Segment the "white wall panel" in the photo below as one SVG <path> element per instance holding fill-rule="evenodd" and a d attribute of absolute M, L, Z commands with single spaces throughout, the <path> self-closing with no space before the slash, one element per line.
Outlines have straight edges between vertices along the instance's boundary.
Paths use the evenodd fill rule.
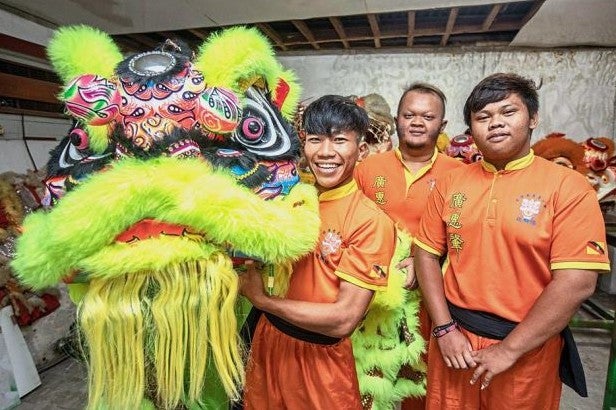
<path fill-rule="evenodd" d="M 415 81 L 430 82 L 442 88 L 448 97 L 447 116 L 449 122 L 446 131 L 451 136 L 461 133 L 466 127 L 463 121 L 462 109 L 468 95 L 474 86 L 484 77 L 495 72 L 515 72 L 542 82 L 542 87 L 539 91 L 540 101 L 540 124 L 534 135 L 534 141 L 552 131 L 565 132 L 570 138 L 581 141 L 589 137 L 606 136 L 614 138 L 616 131 L 615 117 L 616 79 L 616 49 L 587 49 L 582 50 L 528 51 L 482 51 L 419 53 L 332 55 L 290 56 L 281 57 L 281 62 L 296 72 L 304 88 L 303 99 L 316 98 L 324 94 L 363 95 L 374 92 L 381 93 L 395 111 L 401 93 L 405 86 Z"/>
<path fill-rule="evenodd" d="M 58 141 L 36 140 L 28 139 L 27 143 L 37 168 L 42 168 L 47 162 L 50 150 L 56 146 L 59 140 L 65 136 L 72 122 L 67 119 L 63 119 L 29 116 L 23 116 L 23 126 L 22 122 L 22 116 L 10 114 L 0 114 L 0 124 L 4 130 L 4 134 L 0 138 L 0 173 L 10 171 L 24 173 L 29 169 L 35 169 L 28 155 L 23 137 L 28 138 L 54 138 Z"/>

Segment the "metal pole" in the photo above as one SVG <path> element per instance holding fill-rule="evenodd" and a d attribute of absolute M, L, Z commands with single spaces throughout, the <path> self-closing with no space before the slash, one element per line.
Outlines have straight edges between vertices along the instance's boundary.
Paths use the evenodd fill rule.
<path fill-rule="evenodd" d="M 612 335 L 611 340 L 610 356 L 605 390 L 604 397 L 603 406 L 603 410 L 608 410 L 616 408 L 616 325 L 613 325 L 611 335 Z"/>

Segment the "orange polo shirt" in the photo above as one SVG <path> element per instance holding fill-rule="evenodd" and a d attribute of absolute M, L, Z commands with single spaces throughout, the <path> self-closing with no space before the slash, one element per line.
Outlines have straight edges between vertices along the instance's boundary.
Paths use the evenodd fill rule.
<path fill-rule="evenodd" d="M 341 279 L 366 289 L 377 290 L 387 285 L 388 267 L 392 257 L 395 245 L 395 230 L 393 222 L 358 189 L 354 180 L 345 185 L 323 193 L 319 197 L 319 206 L 321 222 L 321 232 L 316 249 L 294 265 L 288 292 L 285 298 L 312 302 L 329 303 L 336 301 Z"/>
<path fill-rule="evenodd" d="M 453 169 L 466 166 L 462 162 L 440 153 L 436 150 L 432 157 L 430 163 L 413 173 L 403 164 L 400 150 L 396 150 L 370 156 L 356 166 L 354 175 L 360 189 L 387 214 L 406 231 L 412 235 L 416 233 L 430 193 L 435 186 L 436 180 Z"/>
<path fill-rule="evenodd" d="M 448 254 L 448 261 L 443 268 L 445 295 L 451 303 L 464 308 L 489 312 L 516 322 L 522 321 L 543 290 L 552 279 L 552 270 L 565 269 L 609 270 L 604 223 L 595 192 L 582 175 L 537 156 L 531 151 L 527 156 L 507 164 L 504 170 L 498 171 L 491 164 L 481 161 L 452 172 L 438 182 L 422 218 L 414 244 L 435 255 Z"/>

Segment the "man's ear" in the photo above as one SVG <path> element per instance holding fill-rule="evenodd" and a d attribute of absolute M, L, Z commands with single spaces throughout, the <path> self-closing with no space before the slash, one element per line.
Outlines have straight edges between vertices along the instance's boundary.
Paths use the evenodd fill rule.
<path fill-rule="evenodd" d="M 533 130 L 538 126 L 539 122 L 538 113 L 535 113 L 530 119 L 529 129 Z"/>
<path fill-rule="evenodd" d="M 448 122 L 448 120 L 444 119 L 443 119 L 441 123 L 440 129 L 439 130 L 441 133 L 445 131 L 444 130 Z"/>
<path fill-rule="evenodd" d="M 362 141 L 358 143 L 359 156 L 357 161 L 360 162 L 364 160 L 369 154 L 370 152 L 369 146 L 366 141 Z"/>

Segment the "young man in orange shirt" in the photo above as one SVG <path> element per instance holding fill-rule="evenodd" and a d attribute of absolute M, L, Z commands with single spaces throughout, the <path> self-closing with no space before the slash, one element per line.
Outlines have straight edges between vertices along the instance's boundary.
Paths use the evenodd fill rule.
<path fill-rule="evenodd" d="M 447 123 L 445 116 L 445 105 L 446 99 L 442 91 L 433 85 L 422 83 L 413 83 L 403 94 L 398 105 L 396 121 L 397 134 L 399 139 L 399 149 L 370 156 L 360 163 L 355 169 L 355 177 L 361 190 L 392 218 L 399 226 L 412 235 L 416 233 L 429 196 L 437 180 L 451 170 L 464 166 L 461 162 L 438 152 L 436 146 L 438 136 L 444 129 Z M 420 312 L 420 321 L 421 333 L 425 340 L 429 340 L 431 326 L 428 314 L 422 305 Z M 423 397 L 403 401 L 403 409 L 423 409 L 424 405 Z M 415 277 L 411 258 L 401 263 L 407 265 L 407 286 L 413 288 Z"/>
<path fill-rule="evenodd" d="M 241 292 L 264 314 L 259 320 L 252 343 L 247 371 L 244 401 L 245 409 L 362 409 L 352 347 L 349 337 L 366 312 L 375 290 L 387 285 L 389 267 L 395 244 L 395 228 L 390 219 L 357 189 L 353 176 L 353 170 L 359 154 L 358 144 L 369 123 L 365 111 L 346 98 L 338 96 L 324 96 L 306 107 L 303 124 L 306 134 L 304 153 L 316 180 L 320 203 L 321 233 L 316 249 L 294 265 L 288 292 L 284 299 L 264 294 L 261 276 L 254 270 L 241 275 Z"/>
<path fill-rule="evenodd" d="M 494 74 L 481 81 L 468 97 L 464 110 L 465 120 L 484 159 L 461 170 L 453 171 L 437 183 L 421 221 L 415 244 L 416 273 L 434 325 L 429 351 L 427 409 L 493 408 L 506 409 L 558 409 L 561 392 L 560 370 L 581 365 L 567 324 L 581 303 L 594 292 L 598 270 L 609 270 L 604 224 L 594 191 L 580 174 L 536 156 L 530 148 L 531 133 L 538 123 L 538 96 L 533 82 L 513 74 Z M 585 385 L 575 372 L 561 372 L 561 379 L 584 395 Z M 442 272 L 438 260 L 445 252 L 449 257 Z"/>

